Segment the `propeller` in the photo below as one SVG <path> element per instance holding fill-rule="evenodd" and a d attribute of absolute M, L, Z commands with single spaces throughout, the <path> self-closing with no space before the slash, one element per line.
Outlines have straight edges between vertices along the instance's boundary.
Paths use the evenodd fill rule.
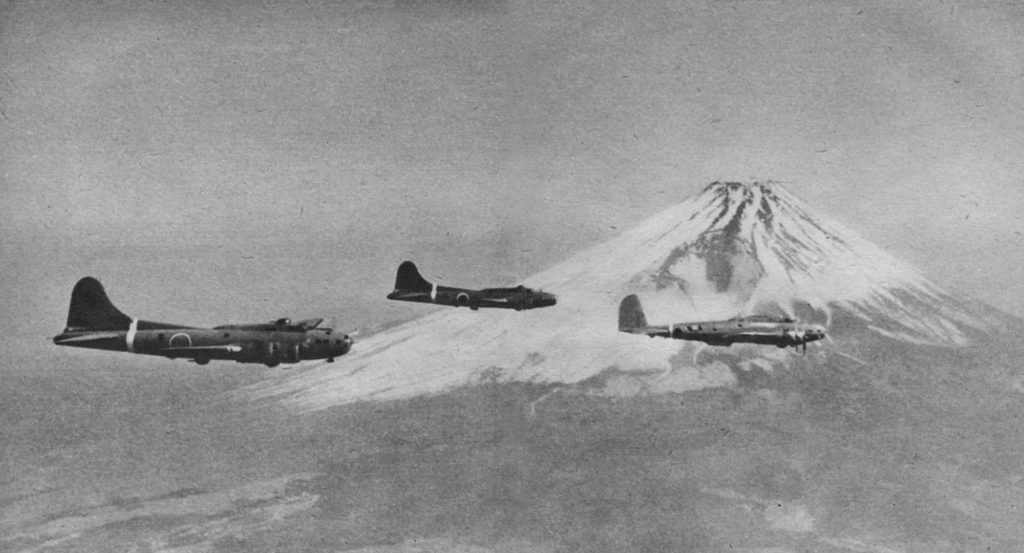
<path fill-rule="evenodd" d="M 342 332 L 337 329 L 337 317 L 331 316 L 324 319 L 325 322 L 320 325 L 320 328 L 327 328 L 352 338 L 356 337 L 365 329 L 362 327 L 356 327 L 352 330 L 347 332 Z"/>
<path fill-rule="evenodd" d="M 833 351 L 839 355 L 845 357 L 854 361 L 866 367 L 870 367 L 870 365 L 864 361 L 852 355 L 846 353 L 840 350 L 836 344 L 836 343 L 830 334 L 826 334 L 825 337 L 826 339 L 833 348 Z"/>
<path fill-rule="evenodd" d="M 696 346 L 694 350 L 692 361 L 692 366 L 698 366 L 698 358 L 701 352 L 706 348 L 706 344 L 702 342 L 697 342 Z"/>

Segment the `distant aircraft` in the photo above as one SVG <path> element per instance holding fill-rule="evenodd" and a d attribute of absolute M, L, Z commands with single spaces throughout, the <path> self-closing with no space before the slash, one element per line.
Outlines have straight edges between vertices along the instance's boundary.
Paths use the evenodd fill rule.
<path fill-rule="evenodd" d="M 735 318 L 723 321 L 686 322 L 661 326 L 648 326 L 639 298 L 635 295 L 629 295 L 622 300 L 619 311 L 619 331 L 629 333 L 703 342 L 713 346 L 729 346 L 735 343 L 748 343 L 774 345 L 780 348 L 802 346 L 805 353 L 807 343 L 823 339 L 827 333 L 822 325 L 802 323 L 791 318 L 763 315 Z"/>
<path fill-rule="evenodd" d="M 288 319 L 279 319 L 268 323 L 217 326 L 211 329 L 145 321 L 128 317 L 112 304 L 99 281 L 91 277 L 85 277 L 78 282 L 72 292 L 67 325 L 63 333 L 53 338 L 55 344 L 60 345 L 189 359 L 202 366 L 214 359 L 233 360 L 242 363 L 262 363 L 270 367 L 307 360 L 325 359 L 329 362 L 349 351 L 353 343 L 351 336 L 334 333 L 332 329 L 318 327 L 324 319 L 312 319 L 293 323 Z"/>
<path fill-rule="evenodd" d="M 522 285 L 511 288 L 491 288 L 479 290 L 473 290 L 441 286 L 429 282 L 422 277 L 413 262 L 405 261 L 398 268 L 394 290 L 386 298 L 393 300 L 440 304 L 458 307 L 467 306 L 474 310 L 484 307 L 491 308 L 507 308 L 520 310 L 552 306 L 558 302 L 555 295 L 541 291 L 535 291 Z"/>

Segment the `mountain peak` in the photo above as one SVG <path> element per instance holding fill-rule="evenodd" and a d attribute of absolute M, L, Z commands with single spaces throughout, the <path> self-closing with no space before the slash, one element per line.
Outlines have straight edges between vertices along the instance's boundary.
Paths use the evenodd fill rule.
<path fill-rule="evenodd" d="M 681 292 L 692 309 L 711 317 L 768 310 L 799 311 L 808 317 L 823 316 L 828 324 L 836 308 L 849 311 L 875 331 L 887 336 L 920 343 L 959 344 L 967 341 L 962 326 L 979 327 L 984 326 L 949 294 L 926 279 L 919 272 L 820 213 L 815 213 L 779 182 L 713 182 L 682 209 L 688 210 L 687 225 L 663 236 L 659 246 L 668 252 L 655 264 L 636 273 L 632 284 L 641 289 Z"/>
<path fill-rule="evenodd" d="M 759 181 L 755 180 L 750 182 L 734 181 L 715 181 L 708 184 L 701 193 L 703 194 L 712 193 L 719 194 L 740 193 L 748 197 L 755 192 L 762 193 L 770 193 L 773 187 L 780 184 L 776 181 Z"/>

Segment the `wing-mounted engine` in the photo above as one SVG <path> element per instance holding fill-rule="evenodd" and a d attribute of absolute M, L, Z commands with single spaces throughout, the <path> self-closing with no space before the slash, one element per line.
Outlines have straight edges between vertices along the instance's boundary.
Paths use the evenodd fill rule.
<path fill-rule="evenodd" d="M 807 343 L 816 339 L 821 339 L 816 337 L 808 337 L 807 331 L 803 329 L 791 329 L 784 332 L 784 341 L 778 344 L 778 347 L 783 348 L 790 346 L 797 348 L 801 348 L 806 354 L 807 347 Z"/>
<path fill-rule="evenodd" d="M 301 345 L 296 343 L 291 345 L 284 349 L 284 357 L 283 361 L 286 363 L 298 363 L 301 359 Z"/>
<path fill-rule="evenodd" d="M 520 293 L 518 297 L 514 297 L 511 302 L 513 307 L 516 311 L 533 308 L 534 303 L 534 299 L 532 295 L 532 291 L 525 289 L 527 293 Z"/>
<path fill-rule="evenodd" d="M 281 360 L 281 344 L 278 342 L 266 342 L 264 349 L 264 363 L 269 367 L 277 366 Z"/>
<path fill-rule="evenodd" d="M 277 341 L 259 341 L 254 343 L 250 350 L 251 354 L 249 361 L 262 363 L 271 368 L 275 367 L 282 363 L 297 363 L 302 360 L 302 351 L 301 344 L 283 344 Z"/>
<path fill-rule="evenodd" d="M 269 367 L 274 367 L 280 364 L 282 355 L 280 342 L 261 342 L 259 349 L 260 361 Z"/>

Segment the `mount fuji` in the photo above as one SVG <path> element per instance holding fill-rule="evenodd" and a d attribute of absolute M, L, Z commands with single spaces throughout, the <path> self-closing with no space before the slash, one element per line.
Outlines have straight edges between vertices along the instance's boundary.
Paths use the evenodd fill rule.
<path fill-rule="evenodd" d="M 300 410 L 314 410 L 364 400 L 389 400 L 432 394 L 481 382 L 525 382 L 556 385 L 588 385 L 610 395 L 691 390 L 733 385 L 752 372 L 819 362 L 841 349 L 881 343 L 942 347 L 964 346 L 993 323 L 967 300 L 932 283 L 917 270 L 806 205 L 777 182 L 714 182 L 692 197 L 652 217 L 607 243 L 597 245 L 525 280 L 525 285 L 556 293 L 560 302 L 555 308 L 522 313 L 444 309 L 365 338 L 339 364 L 314 366 L 246 390 L 253 397 L 277 397 Z M 651 322 L 707 320 L 759 313 L 785 313 L 826 325 L 836 341 L 802 358 L 789 351 L 746 345 L 715 349 L 673 340 L 648 340 L 616 332 L 617 304 L 627 293 L 641 296 Z"/>

